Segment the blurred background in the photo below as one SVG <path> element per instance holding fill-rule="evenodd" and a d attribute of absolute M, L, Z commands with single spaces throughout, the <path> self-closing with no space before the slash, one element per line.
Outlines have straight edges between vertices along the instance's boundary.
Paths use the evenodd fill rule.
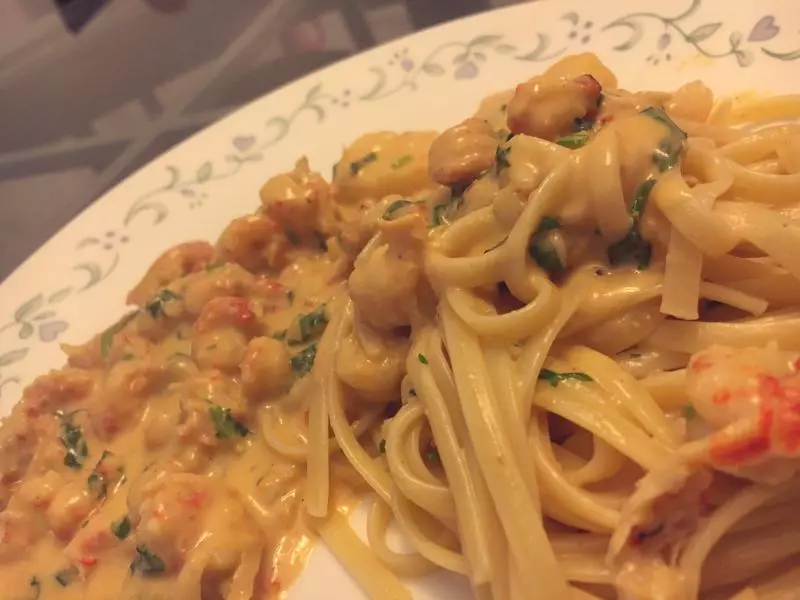
<path fill-rule="evenodd" d="M 251 100 L 309 72 L 376 45 L 446 21 L 520 1 L 516 0 L 0 0 L 0 282 L 53 234 L 110 187 L 170 147 Z"/>

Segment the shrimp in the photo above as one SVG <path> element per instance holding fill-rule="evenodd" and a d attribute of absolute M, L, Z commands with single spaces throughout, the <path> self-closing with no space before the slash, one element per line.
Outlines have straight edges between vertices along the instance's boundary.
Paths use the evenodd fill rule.
<path fill-rule="evenodd" d="M 800 354 L 782 351 L 775 346 L 763 348 L 736 348 L 713 346 L 693 356 L 687 371 L 688 396 L 692 406 L 703 420 L 715 430 L 708 438 L 688 444 L 684 454 L 687 460 L 707 463 L 717 469 L 760 482 L 777 483 L 795 474 L 800 464 L 800 387 Z"/>
<path fill-rule="evenodd" d="M 499 141 L 492 126 L 486 121 L 477 117 L 470 117 L 461 123 L 446 130 L 434 140 L 429 152 L 429 166 L 431 178 L 441 184 L 449 185 L 472 180 L 495 165 L 495 156 Z"/>
<path fill-rule="evenodd" d="M 127 303 L 143 307 L 156 292 L 174 280 L 193 272 L 201 270 L 212 260 L 214 249 L 208 242 L 194 241 L 180 244 L 167 250 L 156 259 L 140 282 L 130 291 L 127 297 Z"/>
<path fill-rule="evenodd" d="M 508 105 L 507 123 L 511 133 L 520 133 L 553 141 L 559 136 L 572 132 L 576 120 L 596 117 L 602 96 L 602 86 L 592 75 L 586 74 L 570 79 L 563 78 L 556 80 L 544 74 L 517 86 L 515 93 Z"/>
<path fill-rule="evenodd" d="M 267 270 L 277 271 L 283 268 L 288 262 L 287 256 L 290 244 L 286 234 L 278 223 L 267 215 L 258 213 L 234 219 L 221 234 L 217 244 L 218 253 L 224 259 L 237 263 L 252 273 L 259 273 Z"/>
<path fill-rule="evenodd" d="M 318 231 L 331 234 L 333 221 L 330 203 L 331 192 L 329 184 L 316 172 L 310 170 L 308 159 L 304 157 L 297 161 L 292 171 L 272 177 L 261 187 L 260 196 L 265 213 L 285 229 L 290 229 L 300 236 Z"/>
<path fill-rule="evenodd" d="M 144 546 L 163 561 L 167 572 L 177 572 L 183 564 L 189 551 L 196 545 L 203 531 L 203 520 L 206 512 L 213 500 L 215 492 L 213 481 L 207 477 L 192 474 L 178 473 L 165 473 L 146 484 L 132 504 L 129 496 L 129 515 L 136 526 L 136 540 L 138 545 Z"/>

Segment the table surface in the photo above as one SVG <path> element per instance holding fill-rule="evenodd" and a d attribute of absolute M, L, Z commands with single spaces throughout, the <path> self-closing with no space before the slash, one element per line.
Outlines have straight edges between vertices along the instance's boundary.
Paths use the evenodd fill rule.
<path fill-rule="evenodd" d="M 309 72 L 373 46 L 458 17 L 514 3 L 518 0 L 125 0 L 1 0 L 0 5 L 0 282 L 51 236 L 116 183 L 169 148 L 243 104 Z M 249 31 L 256 23 L 267 23 L 257 32 Z M 243 39 L 257 39 L 258 43 L 244 44 Z"/>

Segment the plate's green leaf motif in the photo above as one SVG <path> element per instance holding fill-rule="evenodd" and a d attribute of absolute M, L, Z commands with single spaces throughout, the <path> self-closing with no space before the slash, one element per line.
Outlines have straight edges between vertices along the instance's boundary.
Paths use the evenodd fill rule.
<path fill-rule="evenodd" d="M 707 39 L 716 33 L 723 24 L 719 22 L 714 23 L 708 23 L 697 28 L 686 36 L 686 40 L 691 43 L 698 43 Z"/>
<path fill-rule="evenodd" d="M 580 18 L 577 12 L 572 11 L 562 15 L 561 19 L 567 21 L 575 27 L 580 22 Z"/>
<path fill-rule="evenodd" d="M 275 129 L 275 133 L 267 145 L 271 145 L 279 141 L 285 137 L 289 130 L 290 123 L 286 118 L 277 116 L 269 119 L 266 123 L 266 129 Z"/>
<path fill-rule="evenodd" d="M 22 322 L 18 335 L 19 339 L 24 340 L 30 338 L 34 334 L 35 330 L 34 326 L 28 322 Z"/>
<path fill-rule="evenodd" d="M 469 52 L 464 52 L 457 54 L 453 59 L 453 64 L 459 64 L 459 63 L 463 62 L 469 58 Z"/>
<path fill-rule="evenodd" d="M 644 27 L 637 21 L 626 18 L 621 18 L 610 23 L 603 28 L 604 31 L 615 28 L 624 27 L 629 30 L 629 37 L 624 41 L 613 47 L 614 50 L 621 51 L 627 51 L 633 48 L 640 42 L 644 35 Z"/>
<path fill-rule="evenodd" d="M 385 88 L 387 80 L 387 76 L 385 71 L 378 67 L 369 67 L 369 72 L 373 73 L 376 77 L 375 85 L 358 98 L 362 100 L 371 100 Z"/>
<path fill-rule="evenodd" d="M 42 293 L 40 293 L 31 298 L 18 307 L 14 314 L 14 320 L 19 323 L 24 321 L 31 317 L 35 313 L 43 306 L 44 299 Z"/>
<path fill-rule="evenodd" d="M 421 66 L 422 71 L 428 75 L 435 77 L 437 77 L 445 74 L 445 69 L 440 65 L 435 63 L 429 62 L 431 63 L 426 63 Z"/>
<path fill-rule="evenodd" d="M 566 48 L 555 51 L 549 54 L 547 53 L 550 48 L 551 42 L 551 38 L 546 34 L 536 32 L 537 43 L 533 50 L 521 56 L 515 57 L 519 60 L 534 62 L 543 61 L 558 57 L 565 52 Z"/>
<path fill-rule="evenodd" d="M 89 278 L 87 283 L 80 289 L 82 291 L 94 286 L 104 278 L 102 269 L 99 264 L 92 262 L 88 262 L 79 264 L 73 267 L 73 270 L 85 272 Z"/>
<path fill-rule="evenodd" d="M 306 103 L 311 103 L 315 99 L 316 99 L 320 92 L 323 84 L 319 83 L 310 88 L 306 95 Z"/>
<path fill-rule="evenodd" d="M 504 35 L 488 34 L 486 35 L 481 35 L 468 42 L 468 47 L 487 46 L 492 45 L 498 42 L 503 39 Z"/>
<path fill-rule="evenodd" d="M 765 48 L 761 48 L 762 52 L 768 56 L 784 61 L 792 61 L 800 59 L 800 49 L 793 51 L 783 53 L 771 51 Z"/>
<path fill-rule="evenodd" d="M 497 53 L 502 54 L 514 54 L 517 50 L 516 46 L 509 44 L 498 44 L 494 49 Z"/>
<path fill-rule="evenodd" d="M 732 31 L 729 36 L 729 40 L 731 48 L 735 49 L 739 47 L 743 40 L 743 34 L 739 31 Z"/>
<path fill-rule="evenodd" d="M 100 240 L 96 237 L 92 236 L 88 236 L 79 241 L 76 246 L 76 249 L 82 249 L 86 247 L 100 244 Z"/>
<path fill-rule="evenodd" d="M 0 367 L 5 367 L 15 363 L 25 358 L 29 352 L 29 348 L 18 348 L 20 349 L 13 350 L 0 355 Z"/>
<path fill-rule="evenodd" d="M 69 296 L 73 289 L 70 285 L 57 291 L 50 295 L 48 299 L 48 304 L 55 304 L 59 303 Z"/>
<path fill-rule="evenodd" d="M 205 161 L 199 168 L 196 174 L 196 182 L 201 183 L 208 181 L 211 177 L 213 173 L 213 164 L 209 161 Z"/>
<path fill-rule="evenodd" d="M 146 202 L 131 208 L 123 222 L 126 227 L 138 214 L 148 211 L 152 211 L 155 217 L 152 223 L 153 225 L 157 225 L 167 218 L 169 211 L 164 204 L 157 202 Z"/>
<path fill-rule="evenodd" d="M 49 310 L 51 311 L 45 311 L 38 314 L 33 317 L 32 318 L 33 321 L 40 321 L 52 318 L 56 315 L 55 311 Z"/>
<path fill-rule="evenodd" d="M 179 169 L 171 165 L 166 167 L 167 172 L 168 171 L 170 178 L 168 182 L 164 187 L 168 190 L 173 188 L 180 182 L 180 173 Z"/>

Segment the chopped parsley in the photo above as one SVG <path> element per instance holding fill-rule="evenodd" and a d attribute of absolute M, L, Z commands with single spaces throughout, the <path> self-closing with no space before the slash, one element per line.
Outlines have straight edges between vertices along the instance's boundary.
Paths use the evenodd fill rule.
<path fill-rule="evenodd" d="M 403 167 L 413 161 L 413 157 L 410 155 L 404 155 L 391 163 L 391 167 L 393 170 L 397 170 Z"/>
<path fill-rule="evenodd" d="M 651 259 L 652 251 L 651 244 L 642 237 L 640 229 L 640 219 L 644 212 L 650 194 L 657 180 L 653 178 L 648 178 L 637 187 L 631 207 L 632 226 L 627 235 L 607 248 L 608 263 L 615 266 L 630 261 L 636 262 L 640 270 L 648 267 Z"/>
<path fill-rule="evenodd" d="M 80 470 L 88 454 L 88 447 L 84 438 L 82 430 L 80 426 L 74 424 L 72 420 L 74 413 L 66 414 L 58 410 L 55 415 L 61 420 L 61 431 L 60 440 L 66 451 L 63 462 L 66 466 L 74 470 Z"/>
<path fill-rule="evenodd" d="M 564 268 L 559 255 L 551 240 L 546 232 L 561 228 L 561 223 L 557 218 L 552 216 L 543 217 L 537 230 L 531 238 L 528 249 L 529 254 L 536 263 L 551 276 L 560 273 Z"/>
<path fill-rule="evenodd" d="M 94 469 L 87 479 L 87 485 L 89 489 L 96 497 L 101 498 L 106 497 L 108 486 L 108 482 L 106 477 L 99 469 L 105 459 L 112 455 L 112 453 L 106 450 L 104 450 Z"/>
<path fill-rule="evenodd" d="M 459 188 L 453 187 L 451 197 L 448 201 L 437 205 L 433 208 L 431 224 L 432 227 L 439 226 L 444 224 L 451 220 L 451 215 L 453 211 L 458 209 L 464 203 L 463 192 L 463 188 Z"/>
<path fill-rule="evenodd" d="M 295 298 L 295 294 L 293 290 L 288 290 L 286 293 L 286 298 L 289 305 L 293 303 Z"/>
<path fill-rule="evenodd" d="M 138 315 L 139 311 L 133 311 L 122 317 L 119 321 L 108 328 L 101 334 L 100 343 L 100 352 L 103 359 L 107 358 L 110 352 L 113 342 L 113 340 L 117 333 L 121 332 L 124 328 L 132 319 Z"/>
<path fill-rule="evenodd" d="M 40 598 L 41 590 L 41 583 L 36 576 L 32 576 L 29 582 L 29 586 L 31 589 L 32 597 L 31 595 L 31 600 L 37 600 Z"/>
<path fill-rule="evenodd" d="M 441 462 L 440 456 L 436 447 L 431 446 L 425 451 L 424 458 L 429 462 Z"/>
<path fill-rule="evenodd" d="M 404 208 L 413 204 L 413 202 L 405 199 L 399 199 L 390 203 L 387 207 L 382 216 L 383 220 L 390 221 L 394 219 L 396 213 Z"/>
<path fill-rule="evenodd" d="M 297 233 L 291 229 L 286 228 L 285 234 L 287 239 L 292 245 L 297 246 L 301 245 L 301 239 Z"/>
<path fill-rule="evenodd" d="M 420 353 L 419 353 L 417 358 L 419 362 L 426 365 L 430 363 L 429 362 L 427 358 L 424 354 Z"/>
<path fill-rule="evenodd" d="M 683 418 L 688 421 L 692 420 L 697 417 L 697 412 L 695 408 L 690 404 L 686 404 L 688 405 L 683 406 L 682 411 L 681 410 Z"/>
<path fill-rule="evenodd" d="M 112 523 L 110 528 L 112 533 L 117 539 L 122 540 L 126 539 L 130 533 L 131 529 L 131 523 L 129 518 L 126 516 L 119 520 Z"/>
<path fill-rule="evenodd" d="M 284 330 L 279 330 L 275 332 L 272 334 L 272 338 L 279 341 L 284 341 L 286 338 L 287 334 L 287 330 L 283 329 Z"/>
<path fill-rule="evenodd" d="M 319 249 L 324 252 L 327 252 L 328 248 L 327 240 L 325 236 L 322 232 L 314 230 L 313 234 L 317 241 L 317 245 Z"/>
<path fill-rule="evenodd" d="M 76 567 L 70 567 L 59 571 L 55 573 L 54 578 L 58 584 L 62 587 L 66 587 L 70 585 L 75 579 L 79 575 Z"/>
<path fill-rule="evenodd" d="M 139 574 L 144 577 L 148 577 L 162 574 L 165 570 L 166 566 L 162 559 L 152 552 L 144 545 L 136 546 L 137 557 L 131 563 L 129 569 L 132 574 Z"/>
<path fill-rule="evenodd" d="M 508 146 L 499 145 L 496 150 L 495 155 L 495 172 L 498 176 L 502 170 L 511 166 L 508 158 L 511 150 L 512 149 Z"/>
<path fill-rule="evenodd" d="M 372 151 L 363 156 L 362 158 L 352 162 L 349 164 L 350 174 L 353 176 L 357 175 L 359 172 L 369 164 L 377 160 L 378 156 L 376 152 Z"/>
<path fill-rule="evenodd" d="M 570 379 L 583 382 L 590 382 L 594 380 L 587 374 L 582 372 L 568 372 L 560 373 L 547 369 L 542 369 L 538 375 L 538 379 L 547 381 L 552 387 L 556 387 L 559 383 Z"/>
<path fill-rule="evenodd" d="M 309 373 L 313 367 L 316 355 L 317 347 L 316 343 L 313 343 L 297 354 L 290 358 L 292 371 L 296 376 L 301 377 Z"/>
<path fill-rule="evenodd" d="M 386 440 L 382 438 L 378 446 L 378 449 L 381 454 L 385 454 L 386 450 Z"/>
<path fill-rule="evenodd" d="M 222 267 L 227 263 L 224 262 L 211 262 L 206 264 L 205 268 L 206 272 L 210 272 L 218 269 Z"/>
<path fill-rule="evenodd" d="M 208 411 L 216 430 L 216 437 L 221 438 L 232 438 L 236 436 L 244 437 L 250 433 L 250 430 L 243 424 L 234 418 L 230 409 L 221 407 L 213 403 L 209 403 Z"/>
<path fill-rule="evenodd" d="M 582 130 L 574 133 L 562 136 L 556 139 L 556 143 L 561 146 L 571 149 L 577 149 L 582 147 L 590 141 L 590 132 L 586 130 Z"/>
<path fill-rule="evenodd" d="M 662 139 L 658 147 L 653 154 L 653 160 L 661 172 L 666 171 L 677 165 L 684 148 L 687 135 L 660 107 L 647 107 L 640 113 L 664 124 L 668 128 L 669 132 L 668 136 Z"/>
<path fill-rule="evenodd" d="M 165 303 L 182 298 L 181 296 L 171 290 L 164 288 L 156 294 L 146 303 L 145 308 L 152 318 L 156 319 L 165 315 L 164 308 Z"/>
<path fill-rule="evenodd" d="M 329 322 L 325 310 L 325 305 L 321 305 L 315 310 L 309 313 L 299 315 L 292 324 L 289 329 L 286 338 L 287 342 L 291 345 L 296 345 L 306 343 L 321 334 Z"/>

